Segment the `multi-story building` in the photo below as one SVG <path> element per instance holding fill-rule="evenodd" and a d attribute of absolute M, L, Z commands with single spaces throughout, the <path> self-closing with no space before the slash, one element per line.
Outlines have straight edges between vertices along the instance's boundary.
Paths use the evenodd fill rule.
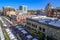
<path fill-rule="evenodd" d="M 49 2 L 45 8 L 46 13 L 48 13 L 52 8 L 51 2 L 50 4 Z"/>
<path fill-rule="evenodd" d="M 28 14 L 33 15 L 37 13 L 36 10 L 28 10 Z"/>
<path fill-rule="evenodd" d="M 51 11 L 48 11 L 50 12 L 46 15 L 50 17 L 55 17 L 60 18 L 60 9 L 58 8 L 53 8 L 55 9 L 51 9 Z"/>
<path fill-rule="evenodd" d="M 13 11 L 11 10 L 15 11 L 15 9 L 9 6 L 4 6 L 3 9 L 4 16 L 5 15 L 7 11 Z"/>
<path fill-rule="evenodd" d="M 0 15 L 3 15 L 3 10 L 0 10 Z"/>
<path fill-rule="evenodd" d="M 7 10 L 6 15 L 11 16 L 12 15 L 16 15 L 16 12 L 14 11 L 8 11 Z"/>
<path fill-rule="evenodd" d="M 56 17 L 60 18 L 60 7 L 54 8 L 52 7 L 51 3 L 48 3 L 46 7 L 45 8 L 46 15 L 50 17 Z"/>
<path fill-rule="evenodd" d="M 45 10 L 41 9 L 42 10 L 37 10 L 35 15 L 38 15 L 47 16 Z"/>
<path fill-rule="evenodd" d="M 37 16 L 35 17 L 27 18 L 27 22 L 26 20 L 27 24 L 27 29 L 30 28 L 34 29 L 35 30 L 37 31 L 35 32 L 40 32 L 44 33 L 47 38 L 50 37 L 48 38 L 52 38 L 52 40 L 60 40 L 60 20 L 56 19 L 58 18 L 54 18 L 43 16 Z"/>
<path fill-rule="evenodd" d="M 17 22 L 21 22 L 22 20 L 26 20 L 27 17 L 37 16 L 35 15 L 18 15 L 16 18 Z"/>
<path fill-rule="evenodd" d="M 24 14 L 28 13 L 27 12 L 27 6 L 23 5 L 19 7 L 20 12 Z"/>

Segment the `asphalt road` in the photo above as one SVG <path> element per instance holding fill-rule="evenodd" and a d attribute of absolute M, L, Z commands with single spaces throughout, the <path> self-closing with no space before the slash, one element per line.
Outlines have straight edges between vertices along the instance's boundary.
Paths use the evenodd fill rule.
<path fill-rule="evenodd" d="M 18 33 L 17 35 L 16 32 L 12 27 L 12 25 L 10 25 L 10 23 L 3 17 L 1 17 L 6 24 L 7 24 L 7 28 L 10 28 L 11 29 L 13 34 L 15 35 L 18 40 L 21 40 L 21 38 Z"/>
<path fill-rule="evenodd" d="M 9 25 L 11 24 L 5 19 L 7 18 L 2 17 L 3 21 L 7 24 L 7 27 L 11 29 L 13 34 L 15 35 L 18 40 L 26 40 L 23 38 L 25 38 L 24 34 L 23 36 L 19 36 L 22 34 L 17 32 L 18 30 L 15 30 L 15 28 L 16 26 Z M 27 31 L 26 28 L 25 30 Z M 30 34 L 29 31 L 28 33 Z M 15 22 L 15 24 L 16 24 L 16 23 Z M 20 32 L 21 31 L 19 31 L 19 32 Z"/>

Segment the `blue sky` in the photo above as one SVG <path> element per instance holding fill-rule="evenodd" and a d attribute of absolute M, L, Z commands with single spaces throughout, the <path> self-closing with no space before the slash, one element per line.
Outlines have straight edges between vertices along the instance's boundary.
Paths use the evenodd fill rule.
<path fill-rule="evenodd" d="M 27 5 L 28 7 L 28 9 L 36 10 L 40 9 L 44 9 L 47 3 L 51 3 L 53 7 L 60 7 L 60 0 L 0 0 L 0 8 L 1 10 L 3 6 L 12 6 L 14 8 L 18 9 L 20 5 Z"/>

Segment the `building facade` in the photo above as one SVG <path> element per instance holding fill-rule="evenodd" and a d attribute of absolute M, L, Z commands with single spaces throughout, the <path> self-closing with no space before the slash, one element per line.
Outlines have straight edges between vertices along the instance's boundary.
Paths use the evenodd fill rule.
<path fill-rule="evenodd" d="M 25 13 L 27 13 L 27 6 L 23 5 L 19 7 L 20 12 L 24 14 Z"/>
<path fill-rule="evenodd" d="M 46 13 L 48 13 L 52 8 L 52 7 L 51 3 L 48 3 L 45 8 Z"/>
<path fill-rule="evenodd" d="M 44 33 L 46 37 L 49 37 L 52 38 L 53 40 L 60 40 L 60 27 L 57 26 L 55 26 L 56 25 L 55 22 L 57 23 L 58 22 L 60 23 L 60 21 L 53 21 L 53 20 L 51 21 L 51 19 L 47 19 L 47 21 L 46 21 L 46 18 L 45 19 L 42 19 L 42 18 L 39 19 L 39 18 L 31 19 L 31 18 L 27 18 L 27 21 L 26 22 L 27 22 L 27 27 L 31 28 L 37 31 L 36 32 L 41 32 Z M 52 25 L 51 23 L 49 23 L 50 21 L 52 22 L 54 22 L 55 25 Z M 37 20 L 39 20 L 38 22 Z M 34 20 L 37 19 L 37 20 Z M 50 25 L 51 24 L 51 25 Z M 60 26 L 60 25 L 59 25 Z"/>
<path fill-rule="evenodd" d="M 9 6 L 4 6 L 3 8 L 3 12 L 5 16 L 6 14 L 6 12 L 9 11 L 15 11 L 15 9 Z"/>
<path fill-rule="evenodd" d="M 50 17 L 55 17 L 60 18 L 60 9 L 54 8 L 56 9 L 51 9 L 51 11 L 48 11 L 50 12 L 46 15 Z"/>

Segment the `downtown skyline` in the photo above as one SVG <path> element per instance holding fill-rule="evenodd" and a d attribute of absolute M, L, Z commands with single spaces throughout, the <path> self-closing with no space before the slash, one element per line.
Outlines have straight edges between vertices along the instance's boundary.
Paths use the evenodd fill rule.
<path fill-rule="evenodd" d="M 24 5 L 28 6 L 28 10 L 37 10 L 44 9 L 47 4 L 50 3 L 51 3 L 54 8 L 56 7 L 60 7 L 60 1 L 58 0 L 0 0 L 0 8 L 1 10 L 3 6 L 10 6 L 14 8 L 19 9 L 19 6 Z"/>

